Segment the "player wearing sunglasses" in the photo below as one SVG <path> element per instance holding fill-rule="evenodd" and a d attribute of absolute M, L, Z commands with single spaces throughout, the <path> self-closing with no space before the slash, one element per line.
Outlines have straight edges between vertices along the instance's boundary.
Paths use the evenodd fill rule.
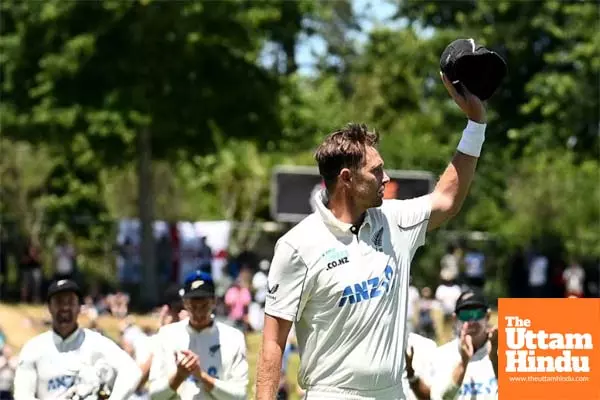
<path fill-rule="evenodd" d="M 497 328 L 489 328 L 490 311 L 484 296 L 477 290 L 467 290 L 461 294 L 457 301 L 453 317 L 457 335 L 456 339 L 436 349 L 433 358 L 433 364 L 431 394 L 431 399 L 486 400 L 497 399 L 498 395 L 497 375 L 498 371 L 497 350 L 498 343 Z"/>

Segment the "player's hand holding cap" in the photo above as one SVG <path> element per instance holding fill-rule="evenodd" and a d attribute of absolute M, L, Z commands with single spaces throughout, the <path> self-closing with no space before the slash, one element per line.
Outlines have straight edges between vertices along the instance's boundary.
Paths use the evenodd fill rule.
<path fill-rule="evenodd" d="M 440 67 L 445 76 L 453 83 L 460 93 L 460 84 L 464 85 L 468 90 L 482 100 L 486 100 L 490 98 L 500 85 L 507 72 L 507 68 L 506 63 L 502 57 L 493 51 L 475 43 L 474 39 L 457 39 L 448 45 L 442 54 L 440 60 Z"/>

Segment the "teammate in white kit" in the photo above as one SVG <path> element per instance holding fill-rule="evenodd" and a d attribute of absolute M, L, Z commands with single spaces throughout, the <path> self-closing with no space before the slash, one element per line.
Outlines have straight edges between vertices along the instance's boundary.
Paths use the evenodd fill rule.
<path fill-rule="evenodd" d="M 433 355 L 433 370 L 431 374 L 431 400 L 496 400 L 498 396 L 498 340 L 497 329 L 488 327 L 490 311 L 482 294 L 476 290 L 469 290 L 462 293 L 457 302 L 454 316 L 455 328 L 458 338 L 438 348 Z"/>
<path fill-rule="evenodd" d="M 248 380 L 248 366 L 246 358 L 246 347 L 244 334 L 235 328 L 214 320 L 213 312 L 215 305 L 215 287 L 211 275 L 198 271 L 194 279 L 187 280 L 182 291 L 184 306 L 189 313 L 190 318 L 161 327 L 155 338 L 155 347 L 150 376 L 150 394 L 152 399 L 158 400 L 176 398 L 183 400 L 215 399 L 220 400 L 246 399 Z"/>
<path fill-rule="evenodd" d="M 437 228 L 460 210 L 472 180 L 485 135 L 486 113 L 482 101 L 465 89 L 461 96 L 443 75 L 444 84 L 452 97 L 469 119 L 456 153 L 431 194 L 422 197 L 403 201 L 383 200 L 384 188 L 389 179 L 384 170 L 383 161 L 377 149 L 378 135 L 367 130 L 366 126 L 352 124 L 340 131 L 332 133 L 320 146 L 315 156 L 326 187 L 315 201 L 316 211 L 278 240 L 269 275 L 262 349 L 257 376 L 257 395 L 260 400 L 272 400 L 276 394 L 282 355 L 291 325 L 295 323 L 301 362 L 298 380 L 308 399 L 404 399 L 401 382 L 406 344 L 407 301 L 411 261 L 418 247 L 424 244 L 426 231 Z"/>
<path fill-rule="evenodd" d="M 111 391 L 109 400 L 125 400 L 135 391 L 142 373 L 132 358 L 112 341 L 98 333 L 87 329 L 78 327 L 77 318 L 79 314 L 81 293 L 76 283 L 70 280 L 60 280 L 53 283 L 48 289 L 48 305 L 52 320 L 52 329 L 29 340 L 21 350 L 14 385 L 14 400 L 79 399 L 95 399 L 108 392 L 107 387 Z"/>

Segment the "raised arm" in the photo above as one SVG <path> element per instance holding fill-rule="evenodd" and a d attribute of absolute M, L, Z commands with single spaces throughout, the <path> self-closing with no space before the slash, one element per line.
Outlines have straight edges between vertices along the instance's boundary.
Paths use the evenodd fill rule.
<path fill-rule="evenodd" d="M 432 208 L 427 230 L 436 229 L 459 212 L 467 195 L 474 176 L 477 163 L 485 137 L 486 121 L 486 112 L 483 102 L 476 96 L 472 94 L 463 86 L 463 95 L 459 94 L 449 80 L 442 74 L 442 80 L 451 97 L 466 115 L 469 120 L 455 154 L 452 160 L 440 178 L 432 194 Z"/>
<path fill-rule="evenodd" d="M 293 322 L 287 320 L 265 314 L 265 321 L 263 331 L 262 349 L 259 360 L 257 378 L 257 400 L 272 400 L 276 398 L 279 384 L 282 362 L 282 357 L 290 330 Z"/>

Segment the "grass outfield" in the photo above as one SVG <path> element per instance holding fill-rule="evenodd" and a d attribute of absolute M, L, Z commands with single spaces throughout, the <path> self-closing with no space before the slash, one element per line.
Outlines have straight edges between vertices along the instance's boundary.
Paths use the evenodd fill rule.
<path fill-rule="evenodd" d="M 19 305 L 9 305 L 0 303 L 0 326 L 6 335 L 8 344 L 18 351 L 31 337 L 48 329 L 42 322 L 48 318 L 47 308 L 41 306 Z M 249 392 L 249 398 L 253 398 L 256 367 L 261 338 L 260 334 L 247 334 L 248 358 L 250 371 Z M 119 328 L 119 321 L 115 318 L 108 316 L 98 317 L 98 325 L 105 333 L 114 339 L 118 338 Z M 288 381 L 291 387 L 295 389 L 299 360 L 296 353 L 290 359 L 288 371 Z M 155 318 L 151 316 L 133 316 L 137 323 L 142 326 L 158 328 Z M 445 326 L 437 342 L 443 343 L 450 339 L 451 331 L 449 326 Z M 89 325 L 89 321 L 83 315 L 80 319 L 80 324 L 85 327 Z M 436 315 L 437 327 L 442 325 L 441 315 Z M 292 391 L 291 400 L 298 400 L 301 398 Z M 491 324 L 496 324 L 497 318 L 495 312 L 491 319 Z"/>

